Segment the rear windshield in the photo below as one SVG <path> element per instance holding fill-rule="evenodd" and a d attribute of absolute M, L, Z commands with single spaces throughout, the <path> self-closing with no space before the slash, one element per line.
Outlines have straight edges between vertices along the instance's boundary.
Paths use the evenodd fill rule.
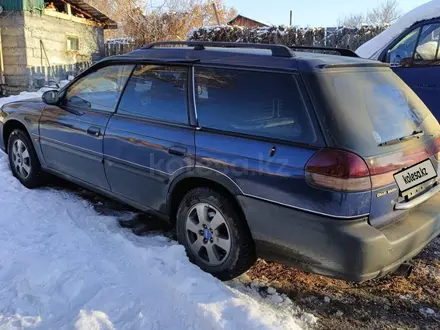
<path fill-rule="evenodd" d="M 399 148 L 397 144 L 384 147 L 378 147 L 381 143 L 409 135 L 416 131 L 423 130 L 427 136 L 436 132 L 438 128 L 438 123 L 425 105 L 408 86 L 389 69 L 352 69 L 348 70 L 330 70 L 326 72 L 308 76 L 307 80 L 315 100 L 323 111 L 318 113 L 325 130 L 332 143 L 336 147 L 352 150 L 364 156 L 368 156 L 390 151 Z"/>

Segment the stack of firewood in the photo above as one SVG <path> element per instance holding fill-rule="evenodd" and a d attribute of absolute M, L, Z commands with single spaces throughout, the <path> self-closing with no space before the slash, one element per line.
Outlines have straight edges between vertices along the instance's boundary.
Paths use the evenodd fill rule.
<path fill-rule="evenodd" d="M 319 46 L 338 47 L 355 50 L 361 45 L 383 31 L 387 27 L 369 26 L 364 26 L 356 28 L 349 28 L 345 27 L 339 28 L 331 32 L 325 28 L 303 28 L 279 26 L 275 26 L 255 28 L 246 28 L 238 26 L 220 25 L 222 26 L 204 27 L 190 31 L 188 35 L 188 40 L 199 41 L 236 42 L 257 43 L 293 45 Z"/>

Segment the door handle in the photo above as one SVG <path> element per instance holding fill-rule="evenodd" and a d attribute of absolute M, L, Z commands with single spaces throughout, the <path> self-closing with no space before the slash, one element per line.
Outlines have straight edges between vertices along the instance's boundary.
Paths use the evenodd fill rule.
<path fill-rule="evenodd" d="M 92 135 L 98 137 L 100 134 L 100 128 L 95 126 L 92 126 L 87 129 L 87 134 Z"/>
<path fill-rule="evenodd" d="M 171 155 L 175 155 L 178 156 L 183 157 L 185 156 L 187 152 L 187 148 L 178 146 L 174 146 L 168 149 L 168 153 Z"/>

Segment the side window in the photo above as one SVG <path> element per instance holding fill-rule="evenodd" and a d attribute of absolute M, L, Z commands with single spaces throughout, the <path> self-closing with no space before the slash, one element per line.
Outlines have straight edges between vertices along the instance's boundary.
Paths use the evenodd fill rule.
<path fill-rule="evenodd" d="M 411 31 L 396 44 L 389 52 L 387 60 L 391 65 L 393 67 L 407 67 L 411 65 L 419 34 L 420 28 Z"/>
<path fill-rule="evenodd" d="M 439 42 L 440 30 L 440 24 L 430 24 L 424 26 L 422 30 L 416 50 L 414 56 L 414 64 L 427 64 L 426 61 L 434 61 L 439 58 L 437 56 Z"/>
<path fill-rule="evenodd" d="M 313 143 L 316 139 L 312 124 L 294 76 L 290 74 L 268 73 L 227 69 L 207 68 L 196 68 L 195 74 L 196 86 L 196 102 L 199 126 L 233 132 L 304 143 Z"/>
<path fill-rule="evenodd" d="M 112 65 L 97 70 L 83 77 L 71 86 L 67 91 L 65 96 L 64 105 L 70 107 L 80 110 L 98 110 L 112 112 L 114 111 L 118 100 L 125 84 L 134 66 L 132 65 Z"/>
<path fill-rule="evenodd" d="M 182 123 L 188 123 L 187 104 L 187 68 L 174 66 L 152 65 L 138 65 L 130 78 L 118 108 L 118 113 L 124 113 L 149 118 Z"/>

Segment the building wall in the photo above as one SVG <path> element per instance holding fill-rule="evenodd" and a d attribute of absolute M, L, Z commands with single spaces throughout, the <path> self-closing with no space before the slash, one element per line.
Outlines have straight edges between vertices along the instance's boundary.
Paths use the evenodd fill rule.
<path fill-rule="evenodd" d="M 14 93 L 18 91 L 22 91 L 24 86 L 28 85 L 29 81 L 27 73 L 26 42 L 23 31 L 24 21 L 24 13 L 19 11 L 6 11 L 0 15 L 0 24 L 2 45 L 4 64 L 4 73 L 9 92 Z"/>
<path fill-rule="evenodd" d="M 42 78 L 46 78 L 65 79 L 69 72 L 76 73 L 81 70 L 90 65 L 92 61 L 104 57 L 104 37 L 102 28 L 62 18 L 29 13 L 25 13 L 25 23 L 24 32 L 26 44 L 26 53 L 28 70 L 32 87 L 37 87 Z M 79 37 L 79 51 L 72 51 L 67 49 L 67 36 Z"/>
<path fill-rule="evenodd" d="M 68 74 L 75 74 L 88 67 L 91 63 L 105 56 L 103 29 L 95 26 L 61 18 L 21 11 L 6 11 L 0 15 L 0 25 L 2 41 L 2 49 L 5 69 L 4 73 L 8 92 L 11 93 L 38 88 L 46 81 L 51 79 L 56 80 L 66 79 Z M 79 51 L 68 51 L 67 46 L 67 36 L 75 36 L 79 38 Z"/>

